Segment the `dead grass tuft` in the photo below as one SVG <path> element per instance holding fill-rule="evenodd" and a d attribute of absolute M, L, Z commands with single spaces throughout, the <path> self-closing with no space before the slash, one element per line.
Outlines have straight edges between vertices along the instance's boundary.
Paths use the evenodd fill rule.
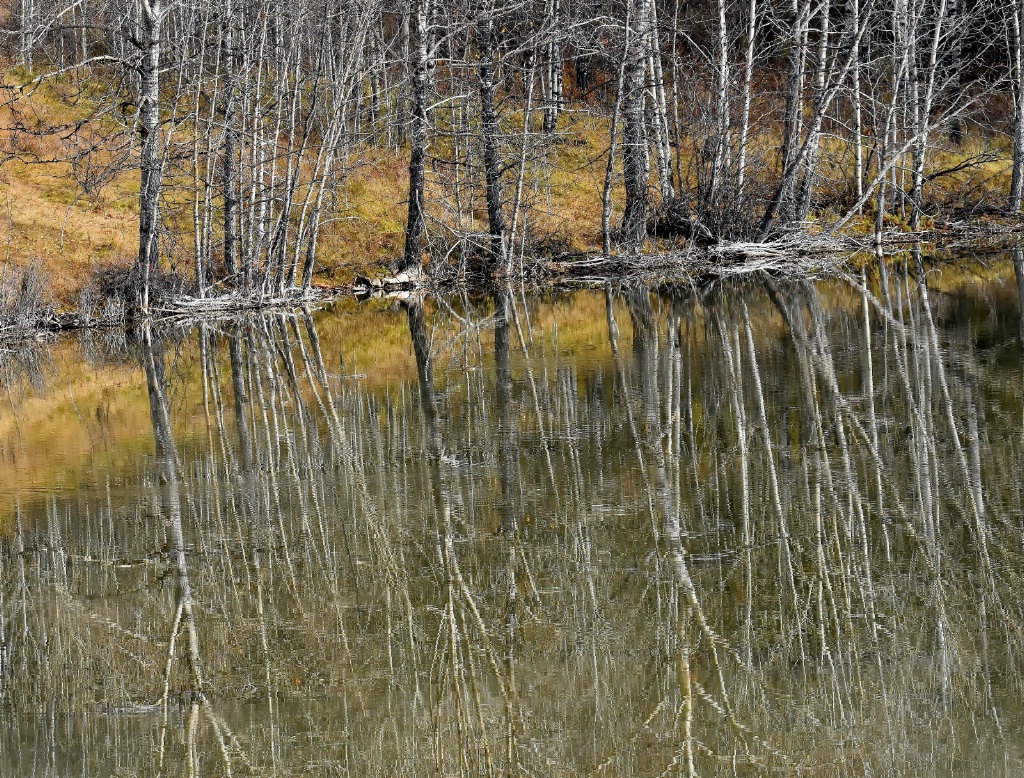
<path fill-rule="evenodd" d="M 54 314 L 54 309 L 47 282 L 37 264 L 30 264 L 24 267 L 17 267 L 10 263 L 5 263 L 0 268 L 0 332 L 31 329 Z"/>

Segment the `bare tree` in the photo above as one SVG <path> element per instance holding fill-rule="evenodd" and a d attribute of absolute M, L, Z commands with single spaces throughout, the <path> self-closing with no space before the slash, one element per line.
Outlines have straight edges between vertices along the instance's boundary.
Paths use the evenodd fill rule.
<path fill-rule="evenodd" d="M 622 95 L 624 123 L 622 147 L 625 205 L 621 229 L 621 241 L 628 251 L 640 251 L 647 237 L 647 220 L 649 212 L 649 186 L 650 162 L 645 109 L 645 87 L 648 57 L 649 36 L 648 23 L 650 16 L 647 9 L 649 0 L 628 0 L 627 11 L 624 21 L 625 41 L 623 50 L 625 78 Z"/>
<path fill-rule="evenodd" d="M 139 132 L 141 140 L 141 166 L 139 240 L 138 263 L 141 273 L 140 309 L 145 316 L 149 312 L 150 275 L 159 258 L 158 248 L 159 228 L 158 219 L 163 169 L 160 145 L 160 80 L 162 27 L 164 12 L 160 0 L 139 0 L 141 31 L 140 46 L 144 55 L 140 66 L 141 82 L 139 97 Z"/>
<path fill-rule="evenodd" d="M 1024 26 L 1024 0 L 1015 0 L 1008 14 L 1012 32 L 1010 39 L 1011 86 L 1014 110 L 1012 129 L 1013 166 L 1008 206 L 1011 211 L 1020 212 L 1024 198 L 1024 35 L 1021 30 Z"/>
<path fill-rule="evenodd" d="M 494 14 L 495 0 L 478 0 L 476 15 L 476 40 L 478 56 L 479 97 L 480 101 L 482 154 L 486 186 L 486 201 L 489 231 L 491 238 L 489 250 L 492 261 L 505 268 L 507 250 L 503 209 L 502 176 L 502 163 L 499 152 L 499 124 L 496 104 L 497 82 L 496 76 L 498 45 Z"/>
<path fill-rule="evenodd" d="M 411 23 L 410 38 L 412 42 L 409 48 L 411 59 L 409 68 L 412 78 L 411 94 L 409 186 L 408 207 L 403 264 L 405 268 L 420 267 L 422 260 L 422 250 L 426 221 L 424 203 L 426 161 L 429 145 L 428 105 L 433 65 L 430 35 L 431 0 L 413 0 L 409 16 Z"/>

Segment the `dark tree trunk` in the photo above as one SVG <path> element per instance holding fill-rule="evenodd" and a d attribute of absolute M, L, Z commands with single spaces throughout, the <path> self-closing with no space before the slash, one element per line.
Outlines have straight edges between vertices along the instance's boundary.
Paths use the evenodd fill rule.
<path fill-rule="evenodd" d="M 496 106 L 495 56 L 497 47 L 495 39 L 493 14 L 491 0 L 485 0 L 478 11 L 477 28 L 479 59 L 479 92 L 481 112 L 481 124 L 489 233 L 491 237 L 490 260 L 504 266 L 505 250 L 505 228 L 502 203 L 501 163 L 498 145 L 498 116 Z"/>
<path fill-rule="evenodd" d="M 236 52 L 235 47 L 233 3 L 229 0 L 225 6 L 224 48 L 226 53 L 225 66 L 225 90 L 226 94 L 224 114 L 225 129 L 224 134 L 223 188 L 224 206 L 224 257 L 226 270 L 233 277 L 238 271 L 238 197 L 237 132 L 236 111 L 237 107 L 236 86 Z"/>
<path fill-rule="evenodd" d="M 591 56 L 586 54 L 581 54 L 576 57 L 575 64 L 575 84 L 578 97 L 585 99 L 591 88 Z"/>
<path fill-rule="evenodd" d="M 422 263 L 422 247 L 425 231 L 424 197 L 425 169 L 429 141 L 427 112 L 432 65 L 430 50 L 430 0 L 415 0 L 411 15 L 413 44 L 410 49 L 412 77 L 409 182 L 408 213 L 402 269 L 419 268 Z"/>

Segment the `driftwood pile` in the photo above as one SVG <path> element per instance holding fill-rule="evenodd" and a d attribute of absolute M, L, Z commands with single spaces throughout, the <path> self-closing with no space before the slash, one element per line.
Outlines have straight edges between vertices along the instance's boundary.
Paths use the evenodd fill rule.
<path fill-rule="evenodd" d="M 702 280 L 760 272 L 780 273 L 809 276 L 838 265 L 853 252 L 839 240 L 825 236 L 810 237 L 802 235 L 766 243 L 724 242 L 708 247 L 639 255 L 566 255 L 546 260 L 539 264 L 539 275 L 551 279 L 577 283 L 604 282 L 610 277 L 660 277 L 672 279 Z"/>
<path fill-rule="evenodd" d="M 257 310 L 272 310 L 286 308 L 294 308 L 319 302 L 338 296 L 342 289 L 323 287 L 293 287 L 281 293 L 272 295 L 258 293 L 254 294 L 245 294 L 237 291 L 219 295 L 198 298 L 184 295 L 160 302 L 152 306 L 152 312 L 160 317 L 177 316 L 218 316 Z"/>

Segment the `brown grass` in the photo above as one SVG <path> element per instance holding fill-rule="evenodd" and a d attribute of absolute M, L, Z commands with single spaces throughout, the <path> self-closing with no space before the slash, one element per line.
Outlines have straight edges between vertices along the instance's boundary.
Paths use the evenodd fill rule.
<path fill-rule="evenodd" d="M 62 306 L 74 307 L 78 293 L 98 269 L 129 262 L 137 251 L 138 171 L 125 171 L 89 193 L 84 194 L 67 162 L 29 163 L 14 159 L 0 164 L 0 262 L 22 268 L 33 263 L 48 280 L 53 299 Z M 528 204 L 527 227 L 538 249 L 596 251 L 601 245 L 601 197 L 608 147 L 608 119 L 584 110 L 562 112 L 557 137 L 549 144 L 540 144 L 527 160 L 529 183 L 523 193 Z M 318 281 L 337 285 L 401 255 L 407 206 L 407 152 L 364 146 L 349 158 L 345 179 L 335 202 L 336 214 L 322 229 L 319 250 Z M 1001 148 L 1003 158 L 938 180 L 926 186 L 927 203 L 956 208 L 962 191 L 972 192 L 968 197 L 998 206 L 1008 186 L 1007 149 Z M 58 84 L 39 89 L 20 102 L 21 120 L 27 126 L 66 121 L 89 109 L 87 99 L 69 108 L 70 86 Z M 848 198 L 853 154 L 844 142 L 826 137 L 822 150 L 822 198 L 840 201 Z M 931 168 L 948 168 L 983 149 L 984 139 L 969 137 L 962 148 L 938 150 L 930 159 Z M 31 138 L 22 148 L 41 158 L 58 158 L 64 151 L 55 136 Z M 0 108 L 0 137 L 8 135 L 15 117 L 9 108 Z M 440 181 L 433 182 L 434 217 L 445 218 L 436 199 L 444 196 Z M 752 153 L 767 158 L 766 137 L 751 138 Z M 520 132 L 522 117 L 512 112 L 506 119 L 508 132 Z M 619 213 L 623 196 L 620 184 L 612 192 L 615 214 Z M 437 138 L 435 151 L 444 157 L 444 139 Z M 0 153 L 12 151 L 9 140 L 0 145 Z M 869 229 L 868 218 L 850 230 Z M 511 198 L 515 180 L 510 175 L 507 195 Z M 485 230 L 480 211 L 474 228 Z M 17 74 L 8 74 L 8 81 L 17 80 Z"/>

